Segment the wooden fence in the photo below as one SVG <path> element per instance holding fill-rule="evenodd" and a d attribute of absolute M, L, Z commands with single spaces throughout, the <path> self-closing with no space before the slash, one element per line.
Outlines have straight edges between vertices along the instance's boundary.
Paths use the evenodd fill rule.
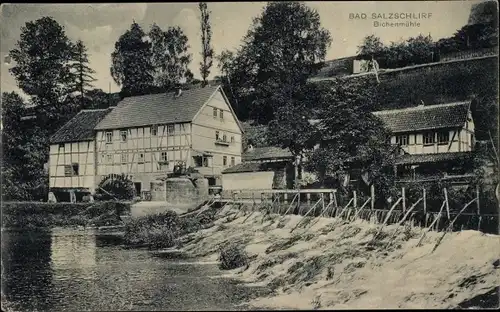
<path fill-rule="evenodd" d="M 220 202 L 224 204 L 231 204 L 253 210 L 257 209 L 264 210 L 268 213 L 289 214 L 318 217 L 318 216 L 339 218 L 351 221 L 358 218 L 388 224 L 409 221 L 416 225 L 437 230 L 441 229 L 446 225 L 451 225 L 453 230 L 472 229 L 492 233 L 498 233 L 498 214 L 481 213 L 479 190 L 477 188 L 475 197 L 458 210 L 451 210 L 447 188 L 443 189 L 443 199 L 440 203 L 440 209 L 436 210 L 428 206 L 428 200 L 426 190 L 422 190 L 420 197 L 412 202 L 406 197 L 406 190 L 403 186 L 399 197 L 389 202 L 389 206 L 381 208 L 376 206 L 376 199 L 373 185 L 370 190 L 370 196 L 363 196 L 354 191 L 347 198 L 334 189 L 271 190 L 267 189 L 257 190 L 241 190 L 223 191 L 220 197 L 216 198 L 213 202 Z"/>

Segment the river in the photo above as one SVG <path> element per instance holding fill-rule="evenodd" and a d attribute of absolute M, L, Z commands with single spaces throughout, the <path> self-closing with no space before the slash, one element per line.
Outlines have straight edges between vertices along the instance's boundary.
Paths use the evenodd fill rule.
<path fill-rule="evenodd" d="M 100 235 L 88 230 L 59 229 L 48 232 L 24 232 L 2 231 L 2 302 L 7 302 L 8 311 L 65 311 L 170 310 L 243 310 L 249 308 L 239 304 L 245 299 L 256 294 L 256 289 L 245 287 L 225 278 L 217 278 L 221 273 L 215 264 L 206 264 L 159 258 L 144 249 L 124 249 L 118 236 Z"/>

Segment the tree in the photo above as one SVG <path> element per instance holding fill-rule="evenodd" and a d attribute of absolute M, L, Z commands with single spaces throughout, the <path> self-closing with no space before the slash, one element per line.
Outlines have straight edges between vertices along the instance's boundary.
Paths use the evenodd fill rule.
<path fill-rule="evenodd" d="M 96 72 L 88 66 L 88 62 L 89 64 L 87 49 L 81 40 L 78 40 L 74 46 L 73 53 L 73 64 L 71 64 L 72 72 L 75 77 L 75 88 L 80 94 L 82 102 L 85 95 L 89 88 L 93 87 L 92 82 L 96 81 L 95 80 L 92 75 Z"/>
<path fill-rule="evenodd" d="M 312 149 L 319 141 L 318 131 L 315 126 L 310 123 L 310 120 L 314 118 L 314 112 L 310 106 L 308 92 L 314 89 L 307 85 L 299 86 L 295 89 L 291 86 L 287 86 L 291 89 L 276 94 L 270 99 L 277 103 L 277 109 L 275 113 L 275 117 L 269 124 L 267 137 L 269 144 L 282 147 L 289 150 L 296 160 L 295 165 L 295 177 L 298 178 L 299 174 L 299 166 L 302 162 L 305 152 Z"/>
<path fill-rule="evenodd" d="M 111 56 L 112 58 L 112 65 L 110 69 L 111 74 L 115 82 L 122 87 L 122 94 L 126 96 L 146 94 L 150 91 L 153 84 L 153 66 L 151 56 L 151 44 L 146 39 L 146 35 L 140 26 L 134 21 L 131 26 L 118 40 L 115 44 L 115 49 Z"/>
<path fill-rule="evenodd" d="M 207 77 L 209 76 L 211 67 L 213 62 L 213 54 L 214 52 L 211 46 L 211 40 L 212 32 L 209 18 L 211 12 L 209 11 L 205 2 L 200 2 L 199 7 L 201 15 L 201 29 L 202 51 L 201 53 L 202 57 L 202 62 L 200 62 L 200 71 L 203 82 L 204 87 L 207 83 Z"/>
<path fill-rule="evenodd" d="M 371 91 L 359 93 L 357 91 L 362 89 L 358 86 L 346 85 L 339 79 L 330 91 L 324 90 L 324 100 L 329 103 L 321 114 L 322 118 L 317 125 L 321 135 L 321 145 L 309 154 L 308 168 L 318 174 L 320 180 L 323 184 L 327 175 L 338 179 L 346 174 L 356 170 L 367 176 L 368 184 L 376 183 L 378 191 L 387 192 L 392 186 L 392 179 L 393 149 L 389 143 L 390 134 L 379 119 L 371 113 L 372 108 L 370 104 Z"/>
<path fill-rule="evenodd" d="M 189 83 L 193 78 L 193 74 L 188 68 L 191 61 L 191 54 L 187 52 L 189 48 L 188 39 L 180 27 L 169 27 L 166 31 L 162 31 L 158 25 L 152 24 L 149 34 L 151 42 L 151 50 L 152 64 L 154 71 L 154 86 L 165 91 L 171 90 L 183 83 Z"/>
<path fill-rule="evenodd" d="M 15 62 L 14 67 L 9 70 L 15 78 L 20 89 L 29 95 L 40 99 L 39 103 L 45 105 L 59 100 L 70 92 L 73 77 L 70 72 L 70 63 L 72 56 L 72 45 L 65 33 L 63 27 L 50 17 L 43 17 L 34 21 L 27 22 L 21 29 L 21 34 L 20 39 L 16 44 L 16 49 L 10 50 L 10 55 Z"/>
<path fill-rule="evenodd" d="M 358 59 L 366 60 L 369 61 L 363 64 L 364 70 L 369 71 L 373 70 L 374 64 L 374 59 L 379 57 L 384 51 L 384 46 L 379 37 L 372 35 L 367 36 L 363 39 L 362 43 L 358 48 Z"/>
<path fill-rule="evenodd" d="M 332 44 L 329 32 L 320 26 L 320 17 L 318 13 L 303 3 L 297 2 L 272 2 L 267 4 L 262 14 L 254 20 L 253 24 L 244 39 L 244 44 L 237 54 L 234 64 L 235 73 L 233 83 L 237 82 L 236 86 L 238 94 L 251 93 L 252 111 L 252 117 L 262 123 L 266 123 L 273 119 L 275 109 L 277 108 L 269 98 L 285 85 L 295 85 L 305 84 L 308 77 L 319 69 L 326 54 L 326 49 Z"/>
<path fill-rule="evenodd" d="M 21 117 L 25 115 L 26 109 L 23 99 L 17 94 L 13 92 L 9 93 L 4 92 L 2 95 L 3 120 L 2 143 L 3 154 L 2 163 L 3 180 L 2 183 L 2 194 L 4 199 L 21 200 L 25 200 L 42 199 L 46 192 L 46 182 L 43 166 L 48 156 L 47 149 L 46 130 L 21 121 Z"/>

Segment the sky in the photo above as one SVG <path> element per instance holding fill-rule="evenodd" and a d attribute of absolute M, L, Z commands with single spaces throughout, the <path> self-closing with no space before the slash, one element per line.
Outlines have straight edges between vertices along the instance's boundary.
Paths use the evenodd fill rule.
<path fill-rule="evenodd" d="M 90 65 L 96 72 L 94 86 L 107 92 L 111 83 L 111 92 L 117 92 L 121 89 L 113 80 L 110 74 L 111 58 L 115 42 L 130 26 L 133 20 L 140 24 L 146 32 L 154 22 L 164 30 L 171 26 L 180 26 L 189 38 L 190 50 L 192 57 L 190 68 L 198 79 L 201 46 L 198 2 L 189 3 L 132 3 L 80 4 L 1 4 L 0 31 L 1 82 L 0 87 L 2 92 L 20 91 L 8 69 L 14 64 L 6 65 L 3 61 L 9 50 L 14 49 L 21 33 L 21 28 L 26 22 L 35 20 L 44 16 L 51 16 L 63 26 L 68 37 L 74 41 L 81 39 L 88 48 Z M 351 1 L 347 2 L 327 1 L 322 2 L 304 1 L 308 6 L 315 9 L 320 15 L 322 27 L 330 31 L 333 42 L 327 52 L 327 60 L 356 54 L 357 47 L 366 35 L 375 34 L 385 43 L 396 41 L 421 34 L 426 35 L 431 34 L 435 40 L 452 35 L 457 30 L 467 23 L 472 3 L 482 2 L 473 0 L 467 1 Z M 225 49 L 234 50 L 238 48 L 253 19 L 261 14 L 267 2 L 209 2 L 207 7 L 211 10 L 212 42 L 216 55 Z M 425 13 L 427 17 L 418 19 L 414 18 L 409 21 L 421 23 L 418 27 L 374 27 L 373 14 L 385 14 L 385 19 L 376 19 L 380 22 L 398 22 L 389 18 L 391 13 Z M 219 73 L 215 61 L 210 78 Z M 359 15 L 366 13 L 366 19 L 353 19 L 353 14 Z"/>

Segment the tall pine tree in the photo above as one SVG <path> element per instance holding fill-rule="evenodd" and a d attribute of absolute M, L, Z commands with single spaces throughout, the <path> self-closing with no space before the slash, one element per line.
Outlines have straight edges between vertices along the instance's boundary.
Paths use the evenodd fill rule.
<path fill-rule="evenodd" d="M 203 86 L 207 85 L 207 79 L 210 73 L 210 69 L 213 63 L 213 56 L 214 52 L 211 46 L 211 42 L 212 32 L 210 22 L 210 15 L 211 11 L 209 11 L 206 2 L 200 2 L 199 7 L 201 15 L 201 30 L 202 52 L 201 51 L 202 58 L 202 62 L 200 62 L 200 71 L 202 79 L 202 84 Z"/>
<path fill-rule="evenodd" d="M 89 89 L 93 88 L 92 81 L 93 83 L 96 79 L 91 75 L 96 74 L 94 70 L 88 66 L 88 62 L 89 64 L 87 49 L 81 40 L 78 40 L 75 45 L 73 49 L 73 64 L 71 65 L 72 73 L 75 77 L 75 91 L 79 92 L 80 97 L 82 101 Z"/>
<path fill-rule="evenodd" d="M 146 40 L 146 35 L 140 26 L 134 21 L 131 26 L 131 28 L 124 33 L 115 44 L 115 49 L 111 56 L 112 58 L 112 65 L 110 69 L 111 74 L 115 82 L 122 87 L 122 96 L 128 96 L 145 94 L 149 93 L 153 84 L 153 68 L 151 54 L 151 43 Z"/>

